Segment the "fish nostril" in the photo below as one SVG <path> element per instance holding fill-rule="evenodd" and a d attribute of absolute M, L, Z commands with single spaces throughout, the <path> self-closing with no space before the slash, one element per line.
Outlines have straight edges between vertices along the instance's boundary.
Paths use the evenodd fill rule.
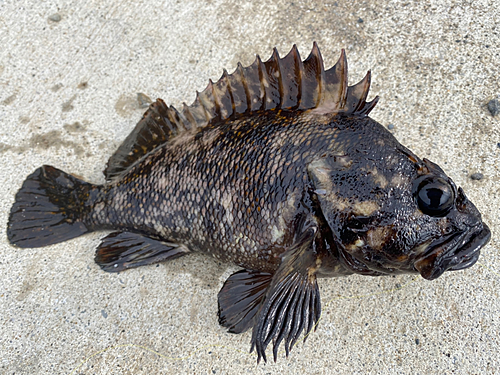
<path fill-rule="evenodd" d="M 468 200 L 462 188 L 460 187 L 459 186 L 457 193 L 456 201 L 456 205 L 459 210 L 463 210 L 465 207 Z"/>
<path fill-rule="evenodd" d="M 444 235 L 448 235 L 452 233 L 454 230 L 454 228 L 450 225 L 449 225 L 445 227 L 443 233 Z"/>

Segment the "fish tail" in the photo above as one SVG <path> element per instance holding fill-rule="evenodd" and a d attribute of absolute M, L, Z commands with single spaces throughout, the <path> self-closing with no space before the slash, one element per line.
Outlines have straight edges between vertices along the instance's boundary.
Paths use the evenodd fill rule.
<path fill-rule="evenodd" d="M 24 248 L 40 247 L 61 242 L 81 235 L 92 229 L 85 224 L 85 219 L 90 209 L 89 200 L 99 188 L 51 166 L 43 165 L 26 178 L 21 188 L 16 195 L 15 200 L 10 212 L 7 230 L 8 239 L 14 245 Z"/>

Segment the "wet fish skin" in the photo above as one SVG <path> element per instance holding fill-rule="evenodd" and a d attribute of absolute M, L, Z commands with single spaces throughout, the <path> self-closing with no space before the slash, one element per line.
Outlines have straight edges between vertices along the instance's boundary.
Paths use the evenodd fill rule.
<path fill-rule="evenodd" d="M 339 147 L 339 129 L 333 125 L 331 116 L 307 114 L 300 116 L 291 111 L 277 111 L 272 113 L 255 114 L 252 118 L 231 121 L 214 129 L 203 129 L 164 147 L 149 155 L 127 173 L 116 183 L 105 186 L 91 206 L 95 207 L 84 221 L 87 227 L 136 231 L 184 245 L 192 251 L 205 252 L 225 262 L 232 262 L 245 268 L 271 272 L 279 267 L 281 256 L 294 240 L 297 218 L 313 211 L 307 166 L 319 155 L 326 152 L 335 152 Z"/>
<path fill-rule="evenodd" d="M 234 263 L 244 269 L 230 276 L 219 293 L 219 322 L 233 333 L 240 333 L 252 328 L 252 348 L 266 361 L 266 348 L 272 340 L 274 360 L 283 341 L 287 355 L 302 333 L 307 335 L 320 319 L 321 307 L 317 278 L 340 276 L 356 273 L 373 276 L 402 273 L 418 273 L 431 281 L 447 270 L 465 269 L 473 265 L 490 237 L 490 231 L 476 208 L 440 167 L 426 159 L 419 158 L 403 146 L 384 127 L 367 116 L 378 100 L 366 102 L 371 74 L 354 86 L 347 86 L 347 65 L 344 52 L 335 66 L 325 72 L 319 50 L 315 44 L 307 60 L 301 60 L 296 47 L 282 59 L 275 50 L 270 60 L 262 62 L 259 57 L 246 69 L 240 65 L 231 76 L 226 72 L 180 112 L 157 100 L 110 160 L 105 171 L 107 182 L 103 185 L 93 185 L 50 166 L 40 167 L 25 180 L 12 207 L 7 230 L 9 241 L 20 247 L 40 247 L 70 239 L 90 231 L 106 229 L 113 230 L 98 247 L 95 260 L 104 270 L 113 272 L 175 258 L 193 252 L 206 253 L 222 261 Z"/>

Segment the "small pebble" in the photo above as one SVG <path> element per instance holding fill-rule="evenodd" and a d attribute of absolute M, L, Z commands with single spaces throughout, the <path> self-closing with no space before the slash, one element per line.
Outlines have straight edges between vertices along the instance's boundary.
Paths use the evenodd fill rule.
<path fill-rule="evenodd" d="M 416 339 L 415 340 L 416 345 L 419 345 L 420 344 L 420 340 L 418 338 Z"/>
<path fill-rule="evenodd" d="M 470 178 L 473 180 L 479 180 L 483 179 L 484 175 L 481 173 L 475 173 L 470 176 Z"/>
<path fill-rule="evenodd" d="M 56 13 L 48 17 L 49 20 L 53 22 L 60 22 L 62 18 L 60 14 Z"/>
<path fill-rule="evenodd" d="M 387 126 L 389 130 L 393 130 L 394 129 L 394 125 L 392 124 L 390 124 Z"/>
<path fill-rule="evenodd" d="M 363 23 L 365 21 L 361 18 L 360 18 L 356 21 L 359 23 Z"/>
<path fill-rule="evenodd" d="M 492 116 L 495 116 L 499 114 L 500 112 L 500 104 L 499 100 L 495 99 L 491 100 L 490 100 L 487 105 L 488 109 Z"/>

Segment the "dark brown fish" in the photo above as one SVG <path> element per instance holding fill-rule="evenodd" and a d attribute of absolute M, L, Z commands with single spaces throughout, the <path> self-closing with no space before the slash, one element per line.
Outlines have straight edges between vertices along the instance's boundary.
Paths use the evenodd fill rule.
<path fill-rule="evenodd" d="M 308 334 L 319 318 L 321 307 L 317 278 L 347 275 L 355 273 L 374 276 L 401 273 L 419 273 L 428 280 L 438 278 L 444 271 L 464 269 L 477 262 L 480 250 L 490 239 L 490 231 L 476 208 L 436 164 L 416 156 L 402 145 L 382 126 L 368 117 L 378 98 L 366 103 L 370 82 L 370 73 L 354 87 L 347 84 L 347 64 L 344 51 L 336 65 L 325 72 L 318 47 L 314 44 L 311 54 L 303 62 L 295 45 L 287 56 L 281 59 L 275 49 L 271 58 L 263 63 L 258 56 L 251 66 L 244 68 L 239 64 L 233 75 L 225 72 L 219 81 L 197 95 L 195 102 L 179 111 L 159 99 L 152 104 L 134 130 L 110 159 L 105 172 L 107 184 L 94 186 L 51 166 L 41 166 L 26 179 L 11 210 L 7 231 L 10 242 L 20 247 L 38 247 L 61 242 L 94 230 L 110 229 L 114 231 L 103 239 L 97 250 L 95 260 L 104 270 L 113 272 L 175 258 L 193 252 L 202 252 L 244 268 L 228 278 L 218 295 L 220 323 L 236 334 L 253 328 L 251 344 L 260 358 L 266 360 L 265 349 L 272 340 L 275 361 L 279 345 L 284 340 L 286 355 L 302 333 Z"/>

